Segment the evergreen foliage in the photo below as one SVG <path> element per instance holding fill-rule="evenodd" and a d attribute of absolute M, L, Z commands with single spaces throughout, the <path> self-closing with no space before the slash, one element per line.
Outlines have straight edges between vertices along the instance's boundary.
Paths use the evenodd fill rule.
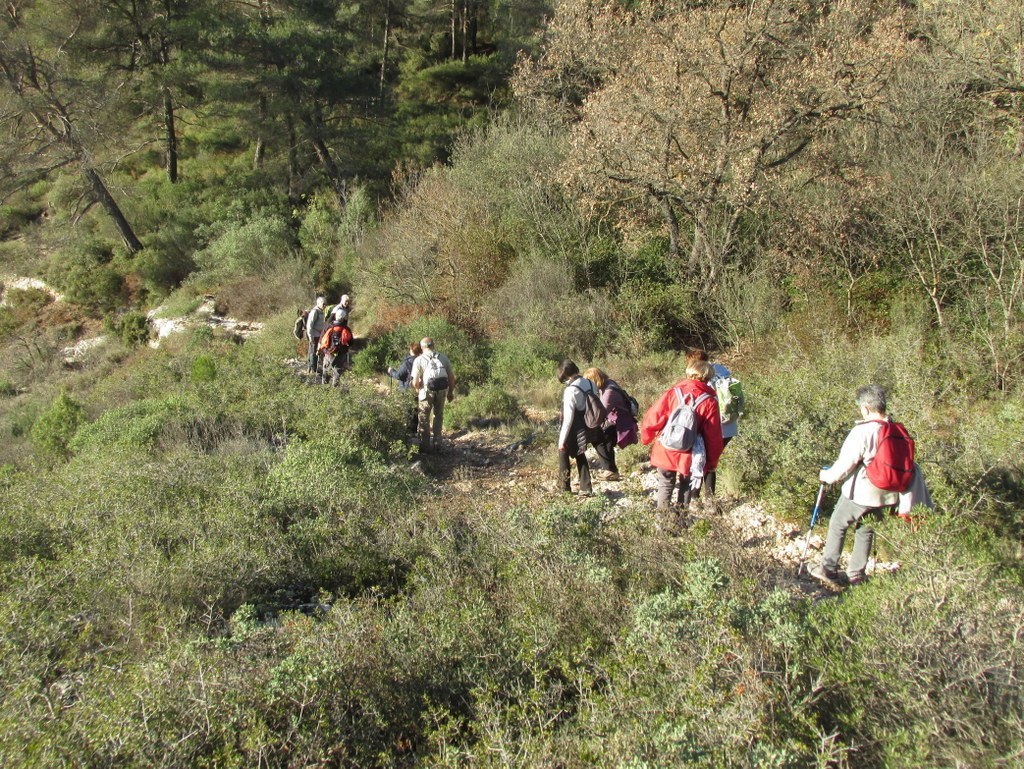
<path fill-rule="evenodd" d="M 1020 3 L 680 2 L 601 0 L 399 0 L 242 3 L 36 0 L 9 4 L 0 20 L 0 615 L 0 764 L 7 766 L 683 766 L 864 767 L 1014 765 L 1023 750 L 1021 544 L 1024 533 L 1024 279 Z M 450 482 L 423 475 L 407 443 L 408 399 L 385 393 L 380 375 L 424 335 L 452 360 L 459 382 L 445 430 L 502 429 L 535 471 L 551 462 L 561 391 L 553 372 L 563 357 L 602 367 L 647 406 L 682 372 L 687 345 L 714 349 L 744 382 L 748 410 L 718 469 L 723 487 L 799 528 L 805 526 L 821 465 L 832 459 L 855 417 L 855 386 L 874 381 L 888 388 L 890 411 L 912 431 L 937 510 L 913 528 L 893 519 L 879 525 L 878 552 L 901 568 L 825 601 L 794 598 L 789 571 L 708 520 L 672 535 L 657 528 L 639 485 L 627 476 L 620 496 L 570 501 L 511 478 L 477 486 L 476 466 L 453 467 Z M 355 296 L 353 366 L 339 388 L 312 387 L 295 376 L 291 323 L 318 293 Z M 246 341 L 213 323 L 148 344 L 149 321 L 191 316 L 203 305 L 265 327 Z M 644 448 L 620 453 L 621 469 L 644 467 Z M 83 358 L 71 345 L 97 341 L 104 327 L 112 337 Z M 15 282 L 41 277 L 60 294 Z"/>

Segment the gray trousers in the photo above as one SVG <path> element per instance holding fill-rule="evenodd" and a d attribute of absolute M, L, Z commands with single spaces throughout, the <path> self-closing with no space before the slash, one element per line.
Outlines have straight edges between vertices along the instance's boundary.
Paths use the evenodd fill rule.
<path fill-rule="evenodd" d="M 855 527 L 854 544 L 847 571 L 848 577 L 859 577 L 864 576 L 874 539 L 874 531 L 870 523 L 883 508 L 860 505 L 841 495 L 831 516 L 822 558 L 822 565 L 828 570 L 837 570 L 847 531 L 851 525 Z"/>
<path fill-rule="evenodd" d="M 320 371 L 321 357 L 317 350 L 320 338 L 319 334 L 309 338 L 309 344 L 307 362 L 307 371 L 311 373 L 317 373 Z"/>
<path fill-rule="evenodd" d="M 425 448 L 432 433 L 436 443 L 440 439 L 442 431 L 443 415 L 448 389 L 434 391 L 426 390 L 426 399 L 418 401 L 418 409 L 420 445 Z"/>
<path fill-rule="evenodd" d="M 686 508 L 699 491 L 693 492 L 690 487 L 691 480 L 690 476 L 684 476 L 674 471 L 665 470 L 658 468 L 657 473 L 656 508 L 665 509 L 670 507 L 677 480 L 679 485 L 678 496 L 678 504 Z"/>

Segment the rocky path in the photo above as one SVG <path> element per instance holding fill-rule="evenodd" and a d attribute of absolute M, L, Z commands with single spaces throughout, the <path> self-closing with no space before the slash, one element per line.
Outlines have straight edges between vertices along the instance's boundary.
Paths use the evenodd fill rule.
<path fill-rule="evenodd" d="M 551 452 L 550 439 L 544 439 L 545 433 L 554 431 L 558 414 L 538 412 L 529 414 L 533 430 L 525 438 L 499 427 L 446 433 L 440 450 L 418 457 L 413 467 L 434 481 L 445 494 L 465 497 L 471 502 L 486 497 L 507 506 L 543 504 L 559 497 L 553 462 L 544 452 Z M 791 593 L 819 599 L 842 592 L 834 586 L 822 584 L 806 574 L 806 566 L 798 577 L 798 568 L 805 550 L 808 564 L 819 559 L 828 518 L 827 509 L 809 537 L 806 525 L 799 527 L 778 519 L 754 501 L 725 496 L 718 498 L 717 504 L 700 506 L 689 516 L 689 523 L 703 521 L 741 548 L 755 551 L 769 566 L 760 578 Z M 655 470 L 646 464 L 615 481 L 594 480 L 594 492 L 612 503 L 604 516 L 609 522 L 628 508 L 639 508 L 656 517 L 653 507 L 654 492 L 657 482 Z M 897 569 L 899 564 L 871 560 L 868 570 L 869 575 Z M 312 377 L 304 372 L 304 362 L 295 359 L 285 362 L 312 385 Z M 386 392 L 387 385 L 378 380 L 368 380 L 380 390 Z"/>

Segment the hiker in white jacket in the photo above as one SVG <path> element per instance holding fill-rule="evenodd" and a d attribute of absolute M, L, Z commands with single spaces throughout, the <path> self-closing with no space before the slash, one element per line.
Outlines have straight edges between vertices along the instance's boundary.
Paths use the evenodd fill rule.
<path fill-rule="evenodd" d="M 850 526 L 855 526 L 854 545 L 847 572 L 849 584 L 854 585 L 866 581 L 865 571 L 873 543 L 874 530 L 867 522 L 885 508 L 899 503 L 899 493 L 881 490 L 873 485 L 866 475 L 866 466 L 874 457 L 878 447 L 878 436 L 882 422 L 888 419 L 885 390 L 877 385 L 867 385 L 856 390 L 856 403 L 860 410 L 862 419 L 849 433 L 834 464 L 820 471 L 820 482 L 827 484 L 842 483 L 840 497 L 831 516 L 821 563 L 812 567 L 809 573 L 822 580 L 837 581 L 840 577 L 838 567 L 846 533 Z"/>

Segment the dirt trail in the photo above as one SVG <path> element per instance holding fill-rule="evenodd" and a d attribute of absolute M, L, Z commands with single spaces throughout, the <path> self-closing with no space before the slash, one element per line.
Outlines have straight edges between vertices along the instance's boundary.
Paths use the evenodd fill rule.
<path fill-rule="evenodd" d="M 440 450 L 418 456 L 414 467 L 436 483 L 448 494 L 465 498 L 471 503 L 485 497 L 502 505 L 542 504 L 559 496 L 553 465 L 543 453 L 552 451 L 549 440 L 540 440 L 543 433 L 554 429 L 558 413 L 531 412 L 533 432 L 524 438 L 501 427 L 446 432 Z M 820 583 L 806 574 L 797 577 L 798 566 L 807 543 L 807 564 L 819 559 L 828 518 L 827 510 L 807 541 L 807 529 L 779 520 L 754 501 L 724 496 L 718 499 L 718 504 L 699 507 L 689 516 L 689 523 L 704 521 L 739 547 L 756 553 L 770 566 L 761 577 L 769 584 L 795 594 L 818 599 L 836 595 L 841 589 Z M 594 493 L 608 500 L 612 506 L 605 516 L 610 522 L 622 508 L 642 508 L 657 516 L 653 506 L 656 471 L 647 464 L 615 481 L 601 481 L 594 477 Z M 899 564 L 877 562 L 871 559 L 868 574 L 896 570 Z M 314 378 L 304 372 L 305 362 L 295 359 L 286 362 L 299 376 L 312 384 Z M 385 393 L 388 387 L 379 380 L 366 381 Z"/>

